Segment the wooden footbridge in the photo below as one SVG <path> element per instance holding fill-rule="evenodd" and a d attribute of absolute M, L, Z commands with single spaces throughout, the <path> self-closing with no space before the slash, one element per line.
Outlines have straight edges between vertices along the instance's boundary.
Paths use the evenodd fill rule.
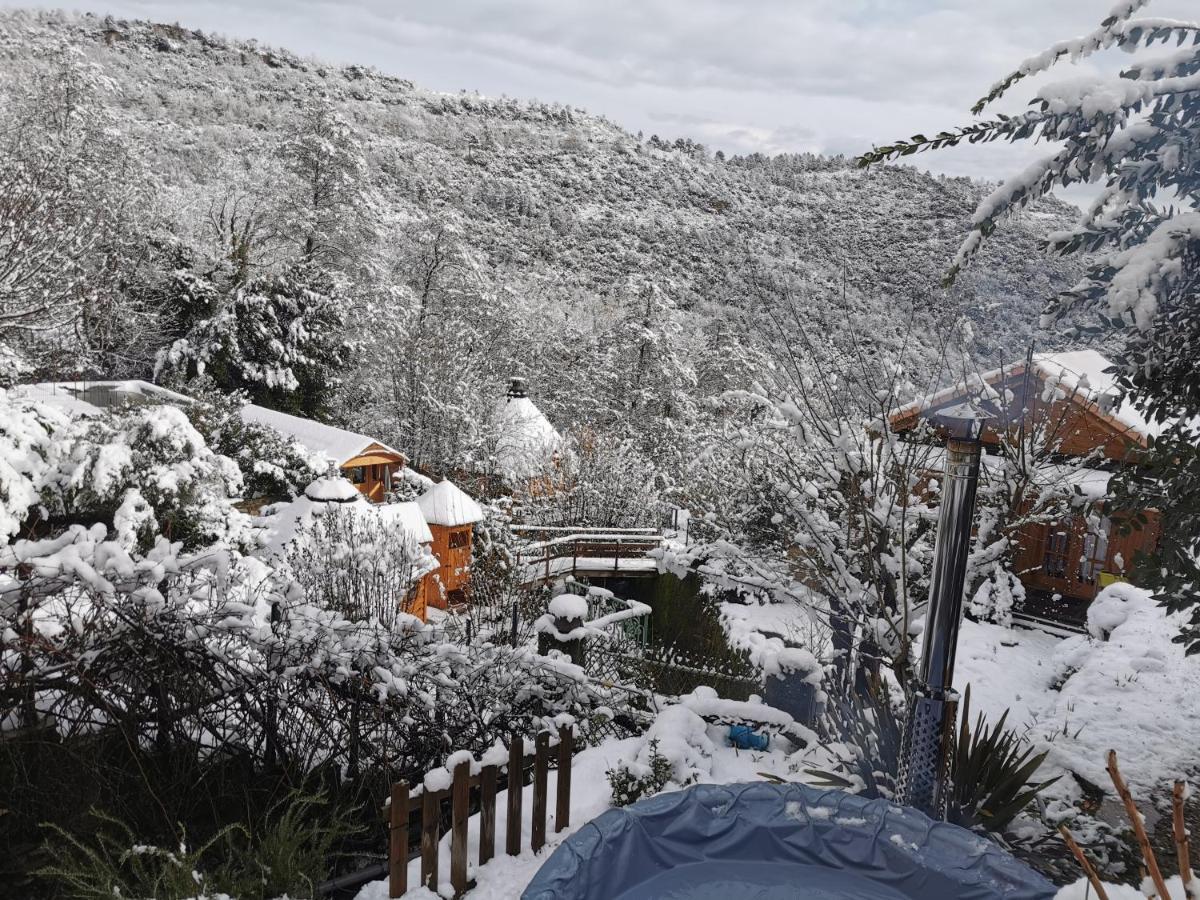
<path fill-rule="evenodd" d="M 530 542 L 517 551 L 526 584 L 548 583 L 568 575 L 578 577 L 597 577 L 621 575 L 650 575 L 657 572 L 657 561 L 649 556 L 649 552 L 660 547 L 665 539 L 662 531 L 652 528 L 615 529 L 611 528 L 561 528 L 541 526 L 515 526 L 513 531 Z"/>

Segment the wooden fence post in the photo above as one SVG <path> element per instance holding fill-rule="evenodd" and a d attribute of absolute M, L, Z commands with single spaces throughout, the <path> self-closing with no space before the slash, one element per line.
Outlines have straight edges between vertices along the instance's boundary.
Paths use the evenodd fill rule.
<path fill-rule="evenodd" d="M 440 798 L 439 793 L 426 788 L 422 797 L 421 864 L 421 884 L 436 893 L 438 884 L 438 845 L 440 837 Z"/>
<path fill-rule="evenodd" d="M 531 830 L 532 834 L 531 845 L 535 853 L 545 845 L 547 800 L 547 782 L 549 747 L 549 733 L 543 731 L 536 735 L 535 744 L 533 803 Z"/>
<path fill-rule="evenodd" d="M 510 738 L 510 749 L 508 771 L 506 853 L 511 856 L 519 855 L 521 848 L 522 793 L 523 788 L 522 777 L 522 770 L 524 755 L 523 737 L 514 732 Z"/>
<path fill-rule="evenodd" d="M 451 796 L 452 811 L 450 877 L 456 898 L 467 890 L 467 857 L 470 778 L 470 762 L 464 761 L 454 768 Z"/>
<path fill-rule="evenodd" d="M 480 773 L 480 803 L 481 807 L 480 830 L 480 839 L 478 859 L 481 866 L 494 857 L 495 847 L 496 803 L 498 771 L 496 766 L 483 767 Z"/>
<path fill-rule="evenodd" d="M 571 772 L 573 748 L 573 734 L 570 726 L 564 726 L 559 729 L 559 741 L 557 757 L 557 778 L 555 824 L 555 833 L 561 832 L 569 826 L 571 785 Z"/>
<path fill-rule="evenodd" d="M 406 782 L 398 782 L 393 784 L 391 792 L 389 844 L 389 898 L 400 898 L 407 890 L 409 795 L 409 788 Z"/>

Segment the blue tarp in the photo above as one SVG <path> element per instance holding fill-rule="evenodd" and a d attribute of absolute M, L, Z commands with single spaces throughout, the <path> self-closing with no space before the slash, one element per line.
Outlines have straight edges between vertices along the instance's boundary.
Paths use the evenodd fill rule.
<path fill-rule="evenodd" d="M 1049 882 L 987 840 L 957 826 L 933 821 L 919 812 L 886 802 L 803 786 L 755 783 L 729 786 L 701 785 L 647 799 L 624 809 L 612 809 L 582 827 L 555 850 L 523 894 L 523 900 L 781 900 L 908 900 L 1051 900 L 1056 890 Z"/>

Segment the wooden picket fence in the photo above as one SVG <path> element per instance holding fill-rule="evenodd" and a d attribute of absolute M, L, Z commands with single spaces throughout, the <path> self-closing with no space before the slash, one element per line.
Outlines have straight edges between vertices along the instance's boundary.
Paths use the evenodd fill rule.
<path fill-rule="evenodd" d="M 468 880 L 468 821 L 471 814 L 471 791 L 478 788 L 480 817 L 478 864 L 483 865 L 494 857 L 496 838 L 496 806 L 502 768 L 507 770 L 507 816 L 505 846 L 507 855 L 517 855 L 522 851 L 523 795 L 525 773 L 532 764 L 531 847 L 536 853 L 546 842 L 548 781 L 551 758 L 550 732 L 541 732 L 536 736 L 533 755 L 525 755 L 523 735 L 511 734 L 508 764 L 482 767 L 478 774 L 472 776 L 469 761 L 455 766 L 450 789 L 411 794 L 407 782 L 397 782 L 391 788 L 389 859 L 389 898 L 402 897 L 408 890 L 408 866 L 412 849 L 410 842 L 412 819 L 419 811 L 420 884 L 437 892 L 443 802 L 449 801 L 451 810 L 450 881 L 457 898 L 471 886 Z M 557 781 L 555 819 L 556 833 L 570 825 L 571 764 L 575 741 L 570 727 L 561 727 L 558 733 L 556 760 Z"/>

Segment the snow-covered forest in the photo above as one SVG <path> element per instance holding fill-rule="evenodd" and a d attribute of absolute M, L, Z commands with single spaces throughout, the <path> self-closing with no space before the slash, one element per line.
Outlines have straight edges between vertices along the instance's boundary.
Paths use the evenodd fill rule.
<path fill-rule="evenodd" d="M 1109 896 L 1139 896 L 1152 845 L 1177 898 L 1198 896 L 1178 837 L 1200 808 L 1176 783 L 1196 778 L 1200 735 L 1198 442 L 1196 148 L 1200 25 L 1139 16 L 1128 1 L 1091 33 L 1031 58 L 989 91 L 977 113 L 1030 77 L 1115 46 L 1137 54 L 1119 78 L 1039 87 L 1029 111 L 842 157 L 722 154 L 682 135 L 643 135 L 569 105 L 428 90 L 397 77 L 168 24 L 64 13 L 0 11 L 0 846 L 0 895 L 59 897 L 386 897 L 395 782 L 437 798 L 465 760 L 476 777 L 549 734 L 574 734 L 573 793 L 548 844 L 487 861 L 471 859 L 472 897 L 518 897 L 557 844 L 597 814 L 695 784 L 800 783 L 901 803 L 908 708 L 919 693 L 949 451 L 934 414 L 962 408 L 988 418 L 966 552 L 954 687 L 962 699 L 942 817 L 984 837 L 1074 898 L 1107 881 Z M 1054 140 L 1047 159 L 999 185 L 924 173 L 918 154 L 959 142 Z M 1112 749 L 1147 818 L 1129 827 L 1105 764 Z M 1103 191 L 1082 214 L 1051 192 L 1080 182 Z M 406 896 L 463 895 L 447 873 Z M 482 784 L 470 795 L 471 835 L 486 812 Z M 402 846 L 415 888 L 429 864 Z"/>

